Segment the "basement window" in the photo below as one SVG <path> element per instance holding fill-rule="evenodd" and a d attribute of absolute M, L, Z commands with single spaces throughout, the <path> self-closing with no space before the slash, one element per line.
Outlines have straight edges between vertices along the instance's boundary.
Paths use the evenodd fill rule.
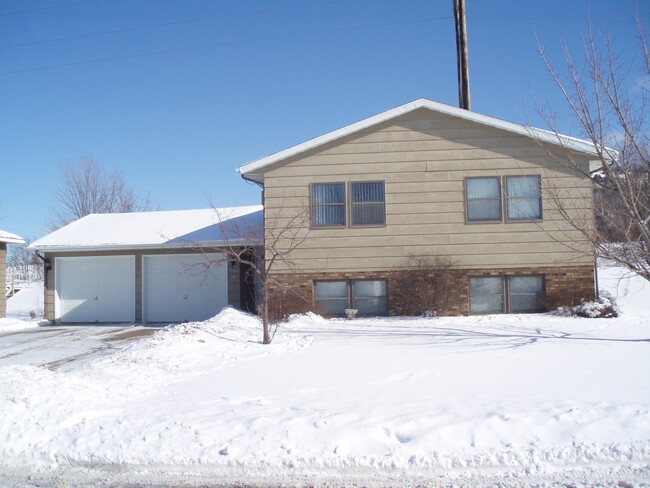
<path fill-rule="evenodd" d="M 387 303 L 386 280 L 340 280 L 336 281 L 314 281 L 314 290 L 315 303 L 319 313 L 326 315 L 345 316 L 345 309 L 354 308 L 359 309 L 359 315 L 378 316 L 387 315 L 388 310 Z"/>
<path fill-rule="evenodd" d="M 469 277 L 470 314 L 517 313 L 531 313 L 543 311 L 544 286 L 544 275 L 502 276 Z"/>

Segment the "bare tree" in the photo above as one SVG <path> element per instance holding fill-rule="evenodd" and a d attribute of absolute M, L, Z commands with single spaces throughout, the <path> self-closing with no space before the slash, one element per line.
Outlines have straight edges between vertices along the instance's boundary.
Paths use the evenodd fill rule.
<path fill-rule="evenodd" d="M 32 239 L 25 239 L 24 244 L 15 244 L 9 247 L 7 254 L 7 266 L 12 268 L 13 272 L 24 276 L 28 276 L 32 279 L 42 280 L 44 276 L 44 270 L 43 263 L 34 253 L 27 248 L 32 241 Z"/>
<path fill-rule="evenodd" d="M 650 145 L 647 114 L 650 91 L 650 55 L 642 26 L 638 18 L 636 23 L 639 43 L 640 77 L 633 81 L 629 80 L 632 67 L 621 62 L 610 35 L 600 35 L 589 27 L 585 37 L 586 59 L 584 68 L 579 66 L 572 60 L 567 46 L 563 47 L 563 70 L 556 69 L 539 43 L 539 52 L 555 84 L 560 90 L 574 119 L 585 137 L 592 143 L 597 153 L 599 167 L 592 171 L 577 163 L 568 150 L 560 159 L 573 170 L 592 178 L 595 189 L 594 198 L 596 227 L 571 219 L 572 212 L 562 202 L 561 198 L 555 199 L 560 213 L 564 215 L 571 226 L 581 232 L 582 236 L 593 244 L 599 255 L 609 259 L 650 281 L 650 232 L 648 225 L 650 218 Z M 553 112 L 538 108 L 538 112 L 557 134 Z"/>
<path fill-rule="evenodd" d="M 261 229 L 238 224 L 236 219 L 230 220 L 228 215 L 221 215 L 216 208 L 221 223 L 221 239 L 224 244 L 217 249 L 202 247 L 198 242 L 190 245 L 199 250 L 206 258 L 205 267 L 221 266 L 226 262 L 235 262 L 246 269 L 245 277 L 256 285 L 256 292 L 253 298 L 256 310 L 262 322 L 262 344 L 268 344 L 272 342 L 278 324 L 286 315 L 287 309 L 293 313 L 300 310 L 307 312 L 312 302 L 301 294 L 299 290 L 279 278 L 272 272 L 279 266 L 295 272 L 297 268 L 291 257 L 291 253 L 301 246 L 309 234 L 309 209 L 298 210 L 290 216 L 281 218 L 267 215 Z M 223 255 L 217 261 L 210 257 L 210 252 L 219 251 Z"/>
<path fill-rule="evenodd" d="M 82 157 L 77 164 L 68 162 L 60 166 L 61 171 L 59 184 L 55 194 L 55 205 L 51 210 L 47 225 L 53 230 L 92 213 L 125 213 L 144 210 L 148 207 L 148 200 L 127 185 L 120 172 L 116 170 L 110 174 L 103 170 L 95 159 L 88 157 Z"/>

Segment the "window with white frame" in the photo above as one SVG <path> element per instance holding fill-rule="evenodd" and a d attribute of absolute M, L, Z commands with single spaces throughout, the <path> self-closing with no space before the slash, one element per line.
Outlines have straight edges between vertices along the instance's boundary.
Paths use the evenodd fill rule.
<path fill-rule="evenodd" d="M 372 316 L 387 315 L 388 310 L 387 305 L 386 280 L 335 280 L 331 281 L 314 281 L 314 292 L 315 302 L 320 313 L 327 315 L 345 315 L 345 310 L 350 308 L 359 310 L 359 314 Z"/>
<path fill-rule="evenodd" d="M 507 220 L 533 220 L 542 218 L 541 191 L 541 182 L 539 176 L 507 176 L 505 179 L 506 182 Z"/>
<path fill-rule="evenodd" d="M 475 314 L 506 313 L 526 313 L 539 312 L 543 310 L 544 284 L 544 277 L 540 275 L 516 275 L 514 276 L 497 276 L 469 277 L 469 283 L 470 313 Z"/>

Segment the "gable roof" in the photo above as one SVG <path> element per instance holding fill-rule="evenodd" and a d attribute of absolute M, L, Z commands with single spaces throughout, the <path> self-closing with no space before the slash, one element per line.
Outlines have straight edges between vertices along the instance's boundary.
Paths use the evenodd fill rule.
<path fill-rule="evenodd" d="M 25 242 L 24 239 L 17 235 L 1 230 L 0 231 L 0 242 L 2 243 L 6 243 L 21 244 Z"/>
<path fill-rule="evenodd" d="M 597 156 L 597 152 L 593 144 L 587 141 L 511 122 L 422 98 L 416 100 L 346 126 L 278 152 L 242 165 L 236 170 L 246 178 L 262 183 L 264 168 L 282 160 L 299 154 L 365 129 L 419 109 L 425 109 L 471 121 L 483 125 L 496 128 L 535 139 L 590 155 Z"/>
<path fill-rule="evenodd" d="M 102 214 L 91 214 L 61 228 L 33 242 L 28 249 L 46 251 L 114 250 L 188 247 L 199 244 L 203 246 L 215 246 L 238 245 L 261 242 L 263 234 L 263 224 L 262 205 L 211 209 Z"/>

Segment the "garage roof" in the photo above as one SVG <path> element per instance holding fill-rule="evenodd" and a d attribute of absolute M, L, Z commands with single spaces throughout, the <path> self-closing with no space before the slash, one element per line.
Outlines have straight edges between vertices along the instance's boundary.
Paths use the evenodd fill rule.
<path fill-rule="evenodd" d="M 5 243 L 21 244 L 25 242 L 24 241 L 20 236 L 1 230 L 0 230 L 0 242 Z"/>
<path fill-rule="evenodd" d="M 227 208 L 125 213 L 101 214 L 91 214 L 61 228 L 33 242 L 28 249 L 52 252 L 57 251 L 68 252 L 72 251 L 141 249 L 200 246 L 251 245 L 261 243 L 263 235 L 263 218 L 262 205 Z"/>

